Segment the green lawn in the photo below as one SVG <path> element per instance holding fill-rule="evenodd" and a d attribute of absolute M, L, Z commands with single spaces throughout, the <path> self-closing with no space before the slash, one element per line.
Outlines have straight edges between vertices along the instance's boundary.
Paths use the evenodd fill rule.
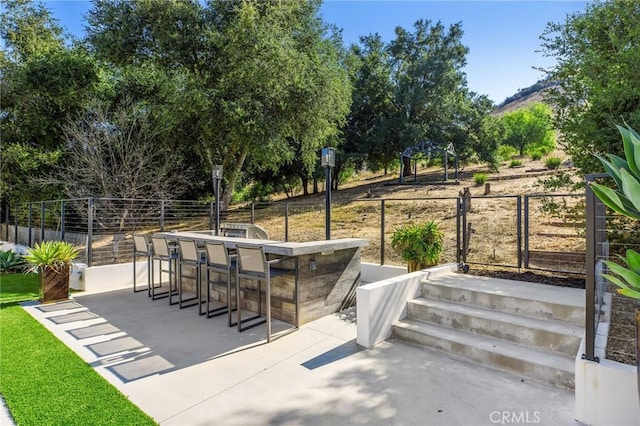
<path fill-rule="evenodd" d="M 39 295 L 40 284 L 37 274 L 23 274 L 17 273 L 15 274 L 6 274 L 0 275 L 0 303 L 7 303 L 38 299 Z"/>
<path fill-rule="evenodd" d="M 153 425 L 154 421 L 99 375 L 85 362 L 14 302 L 22 300 L 32 300 L 38 297 L 38 276 L 16 274 L 0 276 L 0 370 L 2 374 L 0 382 L 0 391 L 18 425 Z"/>

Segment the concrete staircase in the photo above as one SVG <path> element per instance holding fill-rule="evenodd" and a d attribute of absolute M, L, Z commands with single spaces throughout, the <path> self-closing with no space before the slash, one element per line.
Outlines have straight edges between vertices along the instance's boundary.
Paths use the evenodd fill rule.
<path fill-rule="evenodd" d="M 524 377 L 570 389 L 574 389 L 574 362 L 584 331 L 584 290 L 458 274 L 451 274 L 424 281 L 421 285 L 422 296 L 408 302 L 407 317 L 393 326 L 393 338 L 412 344 L 422 345 L 466 357 L 482 364 Z"/>

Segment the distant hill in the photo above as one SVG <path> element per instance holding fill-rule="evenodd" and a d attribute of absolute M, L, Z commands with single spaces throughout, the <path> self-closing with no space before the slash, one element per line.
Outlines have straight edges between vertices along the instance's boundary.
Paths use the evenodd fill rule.
<path fill-rule="evenodd" d="M 540 80 L 531 86 L 520 90 L 515 94 L 505 99 L 492 113 L 494 115 L 499 115 L 516 110 L 532 103 L 539 102 L 544 102 L 543 95 L 544 91 L 557 85 L 557 82 L 546 79 Z"/>

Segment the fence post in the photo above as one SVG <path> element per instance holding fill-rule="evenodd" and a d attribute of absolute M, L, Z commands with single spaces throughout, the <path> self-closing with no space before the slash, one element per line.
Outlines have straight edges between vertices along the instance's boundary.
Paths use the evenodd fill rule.
<path fill-rule="evenodd" d="M 43 200 L 41 203 L 41 208 L 40 229 L 40 242 L 44 241 L 45 237 L 45 204 Z"/>
<path fill-rule="evenodd" d="M 380 265 L 384 265 L 385 263 L 385 201 L 383 198 L 381 201 L 381 225 L 380 223 L 381 232 L 380 239 L 381 237 Z"/>
<path fill-rule="evenodd" d="M 16 204 L 14 222 L 14 243 L 17 244 L 18 244 L 18 234 L 19 228 L 18 224 L 19 204 Z"/>
<path fill-rule="evenodd" d="M 28 246 L 31 247 L 32 245 L 32 204 L 30 201 L 28 204 Z"/>
<path fill-rule="evenodd" d="M 285 242 L 288 242 L 289 240 L 289 202 L 286 202 L 285 205 L 285 239 L 284 237 Z"/>
<path fill-rule="evenodd" d="M 461 257 L 462 252 L 461 243 L 461 215 L 462 207 L 460 198 L 456 198 L 456 263 L 460 264 L 462 260 Z"/>
<path fill-rule="evenodd" d="M 522 266 L 522 196 L 518 194 L 517 199 L 517 224 L 516 222 L 517 230 L 517 262 L 519 270 Z"/>
<path fill-rule="evenodd" d="M 65 201 L 61 199 L 61 219 L 60 223 L 61 233 L 61 240 L 65 242 Z"/>
<path fill-rule="evenodd" d="M 92 267 L 92 253 L 93 231 L 93 226 L 94 216 L 93 212 L 94 200 L 91 196 L 88 200 L 88 221 L 87 244 L 86 251 L 87 263 L 88 267 Z"/>
<path fill-rule="evenodd" d="M 212 201 L 209 205 L 210 209 L 209 215 L 210 213 L 209 220 L 209 230 L 212 230 L 214 225 L 213 220 L 214 222 L 214 204 Z"/>
<path fill-rule="evenodd" d="M 252 201 L 251 206 L 251 216 L 250 223 L 253 224 L 255 223 L 255 205 Z"/>
<path fill-rule="evenodd" d="M 595 356 L 595 282 L 596 228 L 595 230 L 596 220 L 595 216 L 596 208 L 596 200 L 595 195 L 588 183 L 594 179 L 592 174 L 585 177 L 586 182 L 585 189 L 586 219 L 586 260 L 585 265 L 586 269 L 585 292 L 585 309 L 585 353 L 581 358 L 591 361 L 599 361 Z"/>
<path fill-rule="evenodd" d="M 161 232 L 164 231 L 165 225 L 165 200 L 161 200 L 161 205 L 160 226 L 160 230 Z"/>
<path fill-rule="evenodd" d="M 462 254 L 462 262 L 467 264 L 467 252 L 468 244 L 470 236 L 468 235 L 467 222 L 467 214 L 466 216 L 467 208 L 467 198 L 462 196 L 461 201 L 462 227 L 462 241 L 463 245 Z"/>
<path fill-rule="evenodd" d="M 529 238 L 530 230 L 529 223 L 530 225 L 529 206 L 530 208 L 529 200 L 529 196 L 525 195 L 524 200 L 524 267 L 525 269 L 529 268 Z"/>
<path fill-rule="evenodd" d="M 9 242 L 9 222 L 10 214 L 9 216 L 10 207 L 11 207 L 9 203 L 6 204 L 5 213 L 5 241 Z"/>

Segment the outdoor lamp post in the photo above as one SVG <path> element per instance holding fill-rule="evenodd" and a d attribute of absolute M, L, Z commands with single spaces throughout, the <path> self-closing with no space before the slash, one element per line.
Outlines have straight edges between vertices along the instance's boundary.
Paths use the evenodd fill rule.
<path fill-rule="evenodd" d="M 331 168 L 335 166 L 335 149 L 328 147 L 322 149 L 321 154 L 321 165 L 326 168 L 326 196 L 325 219 L 325 226 L 326 240 L 331 240 L 331 228 L 330 230 L 331 219 Z"/>
<path fill-rule="evenodd" d="M 212 178 L 214 183 L 215 201 L 215 235 L 218 236 L 220 227 L 220 183 L 223 177 L 223 169 L 222 165 L 215 165 L 212 171 Z"/>

